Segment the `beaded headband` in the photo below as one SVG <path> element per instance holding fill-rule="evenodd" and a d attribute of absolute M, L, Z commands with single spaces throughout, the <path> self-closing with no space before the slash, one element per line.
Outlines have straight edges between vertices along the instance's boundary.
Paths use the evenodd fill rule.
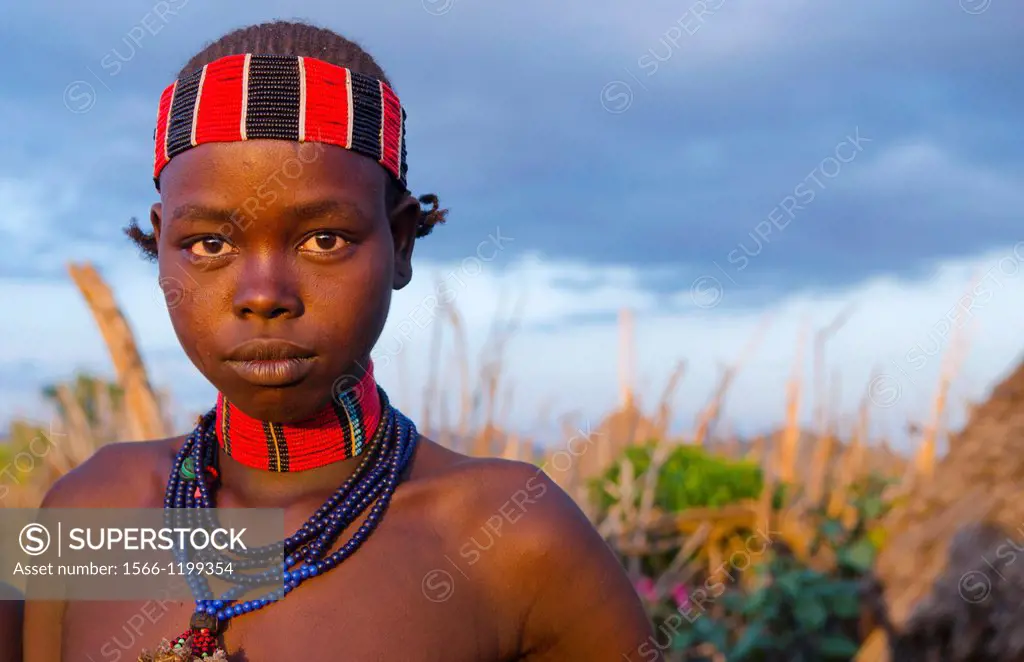
<path fill-rule="evenodd" d="M 159 175 L 171 158 L 201 144 L 259 139 L 275 139 L 336 145 L 371 158 L 381 164 L 402 187 L 406 188 L 405 110 L 390 87 L 379 79 L 316 59 L 298 56 L 240 54 L 223 57 L 172 83 L 161 95 L 155 134 L 154 184 L 159 191 Z"/>

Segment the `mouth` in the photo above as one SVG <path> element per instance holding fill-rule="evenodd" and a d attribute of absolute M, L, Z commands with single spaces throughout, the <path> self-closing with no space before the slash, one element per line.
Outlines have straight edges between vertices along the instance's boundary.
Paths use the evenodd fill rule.
<path fill-rule="evenodd" d="M 224 363 L 245 381 L 256 386 L 273 387 L 289 386 L 300 381 L 307 376 L 313 367 L 316 357 L 313 351 L 299 345 L 287 341 L 268 339 L 256 339 L 244 343 L 231 350 Z"/>

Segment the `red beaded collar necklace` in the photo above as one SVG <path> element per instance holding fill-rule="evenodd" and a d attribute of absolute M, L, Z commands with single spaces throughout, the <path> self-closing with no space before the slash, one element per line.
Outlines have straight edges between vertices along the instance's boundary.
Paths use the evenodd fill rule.
<path fill-rule="evenodd" d="M 303 421 L 288 423 L 273 423 L 252 418 L 233 405 L 220 393 L 217 398 L 215 427 L 218 443 L 225 454 L 248 467 L 277 472 L 292 472 L 313 469 L 359 455 L 376 430 L 381 418 L 381 405 L 371 362 L 360 381 L 353 387 L 333 397 L 331 402 L 313 417 Z"/>

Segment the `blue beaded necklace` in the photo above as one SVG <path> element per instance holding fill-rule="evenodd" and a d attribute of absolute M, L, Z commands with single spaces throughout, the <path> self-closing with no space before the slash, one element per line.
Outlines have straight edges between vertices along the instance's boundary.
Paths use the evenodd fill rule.
<path fill-rule="evenodd" d="M 381 419 L 368 450 L 356 470 L 296 532 L 278 543 L 234 553 L 241 558 L 230 559 L 233 569 L 269 568 L 250 574 L 234 572 L 221 579 L 235 585 L 216 599 L 204 574 L 185 574 L 196 604 L 188 630 L 171 643 L 176 652 L 188 650 L 193 659 L 222 659 L 225 654 L 215 643 L 224 626 L 234 617 L 260 609 L 281 599 L 307 581 L 336 567 L 359 549 L 379 524 L 409 464 L 418 440 L 415 424 L 390 404 L 385 392 L 378 386 L 381 403 Z M 215 526 L 215 496 L 217 484 L 210 476 L 216 476 L 218 445 L 215 429 L 215 409 L 201 417 L 177 454 L 167 485 L 164 502 L 165 523 L 176 526 Z M 369 508 L 364 522 L 340 548 L 327 555 L 343 531 Z M 240 601 L 240 596 L 255 588 L 273 584 L 277 587 L 261 597 Z M 214 552 L 196 554 L 195 560 L 204 561 L 225 558 Z M 185 562 L 185 550 L 175 550 L 177 561 Z"/>

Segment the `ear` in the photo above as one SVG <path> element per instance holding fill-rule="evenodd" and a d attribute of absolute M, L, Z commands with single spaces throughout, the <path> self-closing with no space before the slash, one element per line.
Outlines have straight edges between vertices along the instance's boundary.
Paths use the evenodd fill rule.
<path fill-rule="evenodd" d="M 389 217 L 391 231 L 394 243 L 394 290 L 401 290 L 412 280 L 412 265 L 411 261 L 417 232 L 422 214 L 422 209 L 418 200 L 406 192 L 393 208 Z"/>
<path fill-rule="evenodd" d="M 159 201 L 152 205 L 150 215 L 150 221 L 153 229 L 153 233 L 156 241 L 159 242 L 162 220 L 162 205 Z"/>

